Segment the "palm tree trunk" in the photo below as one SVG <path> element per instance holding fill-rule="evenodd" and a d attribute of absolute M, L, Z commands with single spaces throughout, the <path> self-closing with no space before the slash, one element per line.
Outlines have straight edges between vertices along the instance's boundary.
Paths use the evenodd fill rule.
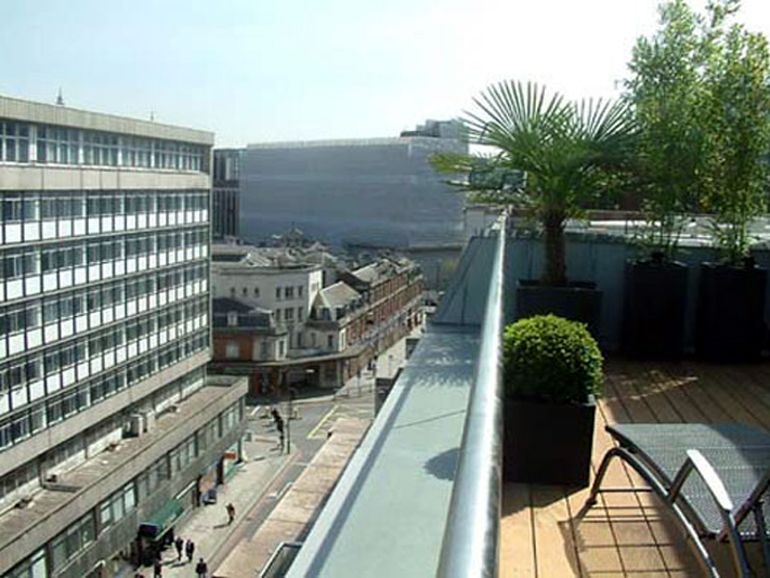
<path fill-rule="evenodd" d="M 565 224 L 565 217 L 562 211 L 550 211 L 544 216 L 543 221 L 545 236 L 545 268 L 542 280 L 544 285 L 560 287 L 566 286 L 565 238 L 564 230 Z"/>

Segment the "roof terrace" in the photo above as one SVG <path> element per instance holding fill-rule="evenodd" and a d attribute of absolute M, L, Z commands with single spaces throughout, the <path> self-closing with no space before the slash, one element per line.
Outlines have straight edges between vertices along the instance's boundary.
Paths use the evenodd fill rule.
<path fill-rule="evenodd" d="M 589 491 L 552 486 L 501 483 L 500 374 L 499 346 L 504 312 L 510 305 L 505 287 L 516 267 L 532 268 L 537 256 L 529 241 L 495 233 L 472 239 L 458 267 L 455 281 L 369 432 L 320 515 L 287 575 L 292 576 L 492 576 L 543 577 L 700 576 L 704 573 L 678 526 L 652 494 L 606 493 L 579 524 L 575 518 Z M 606 392 L 598 407 L 592 464 L 594 476 L 604 453 L 613 443 L 603 426 L 613 423 L 644 422 L 739 422 L 770 429 L 770 364 L 719 365 L 688 360 L 676 363 L 640 363 L 610 355 L 605 367 Z M 622 464 L 613 463 L 605 483 L 611 486 L 639 485 L 642 481 Z M 611 264 L 624 263 L 621 243 L 611 241 L 611 248 L 577 247 Z M 729 547 L 716 543 L 712 551 L 722 576 L 733 576 Z M 604 311 L 615 325 L 622 302 L 610 299 Z M 609 351 L 616 345 L 617 328 L 603 329 L 602 338 Z M 749 551 L 754 571 L 764 576 L 759 551 Z M 608 274 L 605 266 L 596 273 L 603 281 Z"/>

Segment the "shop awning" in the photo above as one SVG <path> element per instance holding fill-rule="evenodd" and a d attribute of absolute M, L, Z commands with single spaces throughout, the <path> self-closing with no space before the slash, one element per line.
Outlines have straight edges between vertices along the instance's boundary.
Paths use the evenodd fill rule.
<path fill-rule="evenodd" d="M 140 524 L 139 529 L 139 535 L 153 539 L 157 539 L 161 537 L 171 528 L 173 524 L 182 514 L 184 509 L 181 503 L 177 500 L 172 499 L 165 504 L 150 517 L 147 521 Z"/>

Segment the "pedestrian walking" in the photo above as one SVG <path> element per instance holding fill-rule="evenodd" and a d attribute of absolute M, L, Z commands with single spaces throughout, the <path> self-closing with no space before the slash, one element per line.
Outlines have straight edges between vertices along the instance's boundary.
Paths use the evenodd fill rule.
<path fill-rule="evenodd" d="M 208 573 L 208 568 L 206 563 L 203 558 L 200 558 L 198 563 L 196 566 L 196 573 L 198 578 L 206 578 Z"/>
<path fill-rule="evenodd" d="M 235 516 L 235 508 L 232 503 L 228 503 L 226 507 L 228 518 L 228 525 L 232 524 L 234 520 Z"/>
<path fill-rule="evenodd" d="M 276 428 L 279 434 L 279 438 L 281 453 L 284 449 L 284 423 L 283 419 L 279 417 L 276 423 Z"/>
<path fill-rule="evenodd" d="M 178 555 L 177 559 L 179 562 L 182 558 L 184 547 L 184 541 L 181 537 L 177 537 L 174 544 Z"/>
<path fill-rule="evenodd" d="M 154 578 L 162 578 L 162 564 L 160 560 L 156 559 L 153 566 L 154 570 Z"/>
<path fill-rule="evenodd" d="M 189 539 L 188 539 L 185 546 L 185 549 L 188 560 L 188 563 L 193 561 L 192 560 L 194 555 L 195 545 L 193 541 Z"/>

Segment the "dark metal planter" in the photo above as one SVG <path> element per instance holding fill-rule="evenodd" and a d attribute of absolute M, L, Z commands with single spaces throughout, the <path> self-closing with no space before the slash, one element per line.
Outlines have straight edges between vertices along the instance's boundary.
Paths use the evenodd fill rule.
<path fill-rule="evenodd" d="M 521 482 L 586 487 L 589 481 L 595 412 L 595 401 L 585 404 L 562 404 L 506 399 L 504 403 L 504 428 L 503 479 L 508 482 Z"/>
<path fill-rule="evenodd" d="M 757 360 L 760 356 L 765 339 L 766 329 L 764 318 L 767 277 L 767 270 L 757 267 L 736 267 L 713 263 L 702 263 L 700 269 L 699 291 L 697 309 L 696 342 L 696 353 L 709 360 L 733 362 Z"/>
<path fill-rule="evenodd" d="M 542 285 L 539 281 L 531 280 L 519 280 L 517 289 L 516 314 L 516 319 L 551 313 L 564 318 L 585 323 L 593 336 L 598 339 L 601 315 L 602 291 L 596 289 L 593 282 L 572 282 L 566 287 L 554 287 Z"/>
<path fill-rule="evenodd" d="M 635 261 L 626 263 L 625 272 L 625 303 L 623 331 L 623 351 L 633 357 L 644 359 L 675 359 L 682 355 L 684 343 L 685 320 L 688 274 L 688 267 L 682 263 L 666 261 Z"/>

